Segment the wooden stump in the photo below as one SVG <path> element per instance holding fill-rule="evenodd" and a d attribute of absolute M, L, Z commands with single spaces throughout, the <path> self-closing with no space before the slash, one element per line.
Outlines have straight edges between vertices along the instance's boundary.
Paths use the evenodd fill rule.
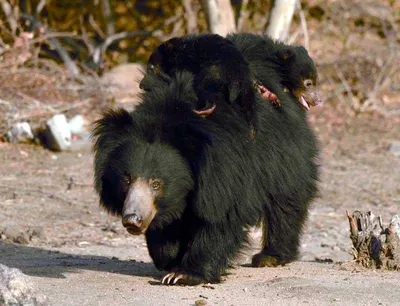
<path fill-rule="evenodd" d="M 390 270 L 400 270 L 400 217 L 397 215 L 393 216 L 388 227 L 384 228 L 381 216 L 376 216 L 370 211 L 366 213 L 359 211 L 354 211 L 352 215 L 347 211 L 347 216 L 349 221 L 350 231 L 350 238 L 353 244 L 353 255 L 356 262 L 365 267 L 370 268 L 374 268 Z"/>

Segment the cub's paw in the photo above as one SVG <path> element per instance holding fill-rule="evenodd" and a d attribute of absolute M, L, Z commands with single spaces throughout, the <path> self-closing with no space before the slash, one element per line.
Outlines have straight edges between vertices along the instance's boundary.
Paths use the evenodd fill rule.
<path fill-rule="evenodd" d="M 280 106 L 280 102 L 276 94 L 271 91 L 266 87 L 260 83 L 257 83 L 256 88 L 257 90 L 264 100 L 268 100 L 275 106 Z"/>

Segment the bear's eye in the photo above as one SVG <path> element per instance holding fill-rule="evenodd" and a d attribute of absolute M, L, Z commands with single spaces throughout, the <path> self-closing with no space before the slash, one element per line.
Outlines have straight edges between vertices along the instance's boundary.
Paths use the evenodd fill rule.
<path fill-rule="evenodd" d="M 128 186 L 131 184 L 132 180 L 131 176 L 128 174 L 124 174 L 123 179 L 124 184 Z"/>
<path fill-rule="evenodd" d="M 304 85 L 306 88 L 312 86 L 313 84 L 312 80 L 311 79 L 307 79 L 304 81 Z"/>
<path fill-rule="evenodd" d="M 150 64 L 148 68 L 150 72 L 155 72 L 155 65 L 151 64 L 151 66 Z"/>
<path fill-rule="evenodd" d="M 155 180 L 151 180 L 150 183 L 150 187 L 154 190 L 159 190 L 161 187 L 162 186 L 161 181 L 154 179 Z"/>

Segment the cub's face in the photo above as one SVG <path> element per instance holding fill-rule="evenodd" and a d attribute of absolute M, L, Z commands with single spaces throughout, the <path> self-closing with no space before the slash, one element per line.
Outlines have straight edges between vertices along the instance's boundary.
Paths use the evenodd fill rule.
<path fill-rule="evenodd" d="M 150 91 L 151 87 L 147 78 L 150 76 L 159 78 L 164 81 L 171 82 L 171 77 L 174 71 L 177 53 L 178 47 L 180 43 L 180 38 L 172 38 L 159 46 L 150 56 L 147 65 L 146 70 L 146 74 L 139 84 L 140 88 L 146 91 Z"/>
<path fill-rule="evenodd" d="M 301 46 L 290 47 L 282 54 L 281 59 L 285 68 L 284 85 L 299 101 L 302 106 L 309 110 L 311 106 L 315 106 L 321 103 L 321 95 L 317 87 L 317 79 L 318 77 L 315 65 L 305 48 Z"/>

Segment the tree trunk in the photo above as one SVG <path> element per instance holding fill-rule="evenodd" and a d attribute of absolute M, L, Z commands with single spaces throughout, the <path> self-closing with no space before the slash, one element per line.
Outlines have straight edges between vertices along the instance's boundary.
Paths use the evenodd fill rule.
<path fill-rule="evenodd" d="M 391 270 L 400 270 L 400 217 L 396 215 L 392 218 L 388 227 L 384 229 L 382 219 L 380 216 L 376 216 L 371 212 L 363 213 L 355 210 L 351 216 L 347 211 L 350 229 L 350 238 L 353 244 L 353 255 L 356 262 L 365 267 L 368 267 Z"/>
<path fill-rule="evenodd" d="M 107 36 L 110 36 L 115 34 L 115 29 L 112 11 L 111 8 L 109 1 L 110 0 L 103 0 L 102 3 L 103 16 L 104 16 L 106 24 L 106 32 Z"/>
<path fill-rule="evenodd" d="M 274 39 L 282 41 L 286 41 L 288 37 L 291 24 L 296 5 L 297 0 L 274 0 L 273 3 L 269 18 L 268 25 L 266 33 Z"/>
<path fill-rule="evenodd" d="M 192 1 L 190 0 L 182 0 L 182 2 L 185 12 L 186 25 L 187 29 L 187 33 L 198 33 L 198 32 L 197 23 L 198 25 L 197 18 L 197 11 L 194 10 L 192 5 Z"/>
<path fill-rule="evenodd" d="M 218 34 L 222 36 L 226 36 L 229 33 L 237 32 L 236 31 L 235 21 L 233 9 L 231 5 L 230 0 L 203 0 L 202 2 L 204 10 L 207 16 L 208 26 L 211 33 Z"/>

